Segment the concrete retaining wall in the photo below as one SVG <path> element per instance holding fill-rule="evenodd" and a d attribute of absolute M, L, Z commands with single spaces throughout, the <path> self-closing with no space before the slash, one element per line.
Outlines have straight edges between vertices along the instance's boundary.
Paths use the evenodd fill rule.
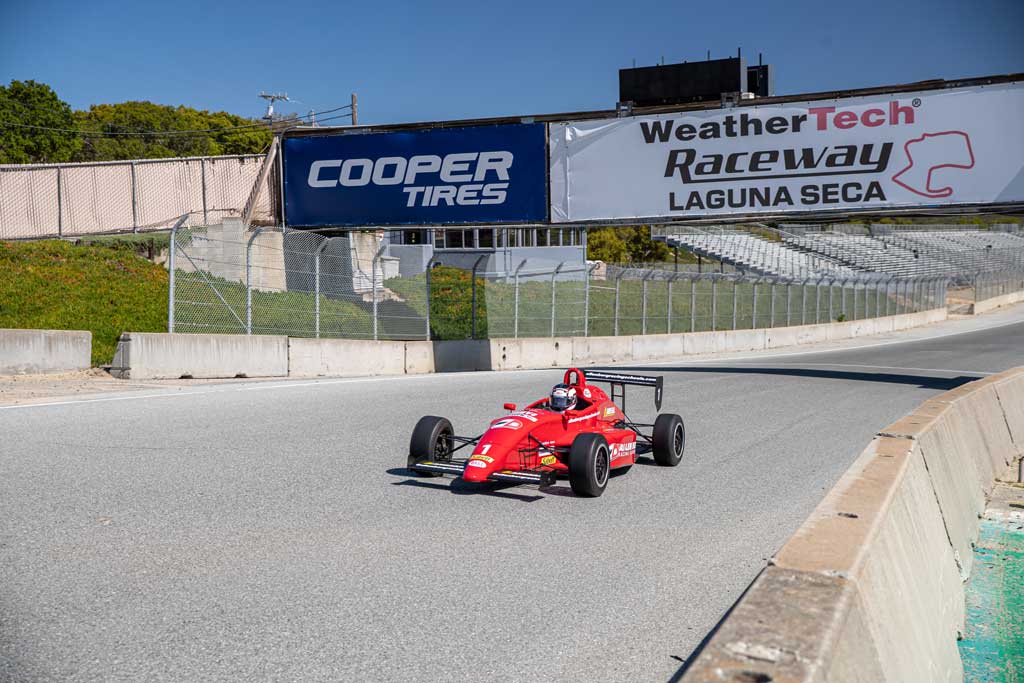
<path fill-rule="evenodd" d="M 387 375 L 402 374 L 406 373 L 406 343 L 401 341 L 374 341 L 331 339 L 290 338 L 287 342 L 287 375 L 299 377 L 347 375 L 352 376 Z"/>
<path fill-rule="evenodd" d="M 124 333 L 120 338 L 111 370 L 115 377 L 138 379 L 174 379 L 184 377 L 202 378 L 257 377 L 283 377 L 288 375 L 288 338 L 283 336 L 256 335 L 136 333 Z"/>
<path fill-rule="evenodd" d="M 1019 368 L 959 387 L 921 405 L 917 410 L 881 431 L 786 545 L 779 551 L 726 618 L 682 678 L 686 683 L 757 680 L 792 681 L 879 681 L 904 682 L 961 681 L 964 675 L 956 644 L 965 620 L 963 583 L 971 573 L 971 545 L 978 537 L 978 517 L 996 477 L 1009 475 L 1010 464 L 1024 449 L 1024 368 Z"/>
<path fill-rule="evenodd" d="M 787 328 L 608 337 L 569 337 L 438 341 L 382 341 L 291 338 L 266 336 L 132 333 L 122 335 L 112 372 L 119 377 L 150 378 L 264 376 L 361 376 L 492 370 L 536 369 L 636 362 L 669 361 L 696 354 L 759 350 L 851 338 L 929 324 L 946 318 L 946 309 L 869 320 L 799 326 Z"/>
<path fill-rule="evenodd" d="M 41 374 L 66 372 L 84 370 L 91 367 L 92 334 L 88 331 L 0 329 L 0 375 Z"/>
<path fill-rule="evenodd" d="M 990 298 L 982 301 L 975 302 L 972 307 L 972 312 L 975 316 L 995 309 L 1001 307 L 1021 302 L 1024 302 L 1024 291 L 1021 291 Z"/>

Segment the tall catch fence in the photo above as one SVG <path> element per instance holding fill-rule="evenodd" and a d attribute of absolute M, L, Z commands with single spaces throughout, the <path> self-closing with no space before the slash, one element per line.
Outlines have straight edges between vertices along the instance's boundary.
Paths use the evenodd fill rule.
<path fill-rule="evenodd" d="M 301 337 L 368 339 L 445 339 L 632 335 L 765 328 L 870 318 L 926 310 L 945 305 L 947 279 L 936 277 L 871 279 L 825 277 L 794 279 L 726 273 L 704 273 L 610 266 L 602 269 L 582 264 L 521 263 L 514 271 L 477 272 L 429 263 L 425 272 L 401 275 L 398 262 L 372 232 L 329 238 L 306 232 L 270 228 L 245 230 L 239 222 L 218 225 L 174 229 L 169 264 L 171 270 L 170 331 L 285 335 Z"/>
<path fill-rule="evenodd" d="M 974 283 L 974 301 L 981 301 L 1008 294 L 1024 291 L 1024 269 L 1008 271 L 981 273 L 976 276 Z"/>
<path fill-rule="evenodd" d="M 251 200 L 254 220 L 270 221 L 274 212 L 274 174 L 266 174 L 261 188 L 255 188 L 267 155 L 223 156 L 86 163 L 25 165 L 0 165 L 0 239 L 31 239 L 167 229 L 183 214 L 189 214 L 196 225 L 213 223 L 226 216 L 241 216 Z"/>
<path fill-rule="evenodd" d="M 169 332 L 271 334 L 305 337 L 368 339 L 426 339 L 428 330 L 425 277 L 398 282 L 396 265 L 365 245 L 376 242 L 373 234 L 362 233 L 330 238 L 312 233 L 271 228 L 242 229 L 241 222 L 190 228 L 180 225 L 173 230 L 167 264 L 172 274 L 169 307 Z"/>

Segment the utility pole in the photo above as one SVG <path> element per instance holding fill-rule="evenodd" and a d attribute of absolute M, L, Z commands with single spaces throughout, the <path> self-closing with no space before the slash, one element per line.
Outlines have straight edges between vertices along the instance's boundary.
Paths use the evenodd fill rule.
<path fill-rule="evenodd" d="M 290 101 L 286 93 L 268 93 L 260 91 L 259 97 L 268 101 L 268 108 L 263 118 L 272 124 L 274 117 L 274 104 L 276 100 L 285 101 Z"/>
<path fill-rule="evenodd" d="M 351 95 L 351 122 L 352 126 L 358 125 L 357 106 L 357 96 L 354 92 Z"/>

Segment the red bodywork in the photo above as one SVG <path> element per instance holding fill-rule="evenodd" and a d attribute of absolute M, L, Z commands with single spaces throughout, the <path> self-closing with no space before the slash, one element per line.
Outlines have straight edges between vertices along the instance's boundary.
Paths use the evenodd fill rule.
<path fill-rule="evenodd" d="M 578 404 L 575 409 L 562 412 L 551 411 L 547 407 L 548 397 L 543 398 L 492 422 L 490 427 L 480 438 L 462 473 L 463 480 L 482 483 L 495 473 L 524 471 L 549 471 L 559 474 L 568 473 L 567 455 L 575 437 L 582 433 L 600 433 L 608 442 L 611 457 L 610 467 L 614 469 L 634 464 L 636 457 L 636 433 L 630 429 L 614 427 L 626 417 L 601 388 L 586 383 L 584 373 L 573 367 L 565 372 L 564 383 L 576 388 Z"/>

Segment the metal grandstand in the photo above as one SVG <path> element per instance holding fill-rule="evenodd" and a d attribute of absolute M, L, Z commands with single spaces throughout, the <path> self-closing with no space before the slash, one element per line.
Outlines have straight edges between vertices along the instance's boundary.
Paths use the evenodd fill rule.
<path fill-rule="evenodd" d="M 761 225 L 745 227 L 703 226 L 699 228 L 686 226 L 661 226 L 651 229 L 654 238 L 678 248 L 732 265 L 741 270 L 757 274 L 796 279 L 812 277 L 834 277 L 873 279 L 891 277 L 945 276 L 956 284 L 967 284 L 980 273 L 1024 270 L 1024 235 L 1017 224 L 991 225 L 985 230 L 962 225 L 890 225 L 841 224 L 837 225 L 789 226 L 783 229 Z"/>

